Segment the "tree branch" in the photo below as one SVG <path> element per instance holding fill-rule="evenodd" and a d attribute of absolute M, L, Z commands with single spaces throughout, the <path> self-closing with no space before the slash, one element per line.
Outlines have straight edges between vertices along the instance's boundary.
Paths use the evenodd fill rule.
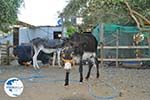
<path fill-rule="evenodd" d="M 137 16 L 144 20 L 144 21 L 150 25 L 150 21 L 146 18 L 137 12 L 133 10 L 132 9 L 132 13 L 136 14 Z"/>
<path fill-rule="evenodd" d="M 133 18 L 137 25 L 138 29 L 142 29 L 140 27 L 140 22 L 139 24 L 138 19 L 134 16 L 133 11 L 129 5 L 127 1 L 124 1 L 124 2 L 126 5 L 129 11 L 130 16 Z"/>

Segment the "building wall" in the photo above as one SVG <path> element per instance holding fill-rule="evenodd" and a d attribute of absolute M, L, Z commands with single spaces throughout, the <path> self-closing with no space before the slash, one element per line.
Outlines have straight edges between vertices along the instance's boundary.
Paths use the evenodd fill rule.
<path fill-rule="evenodd" d="M 0 44 L 4 44 L 8 42 L 11 44 L 9 45 L 13 45 L 13 34 L 9 34 L 9 35 L 1 37 L 0 38 Z"/>
<path fill-rule="evenodd" d="M 53 37 L 53 33 L 56 31 L 58 31 L 62 32 L 62 27 L 56 27 L 58 26 L 54 27 L 46 26 L 43 26 L 34 28 L 23 27 L 19 29 L 19 45 L 23 43 L 29 43 L 31 39 L 32 40 L 34 38 L 40 37 L 42 38 L 46 38 L 53 39 L 54 35 Z M 6 36 L 1 36 L 0 39 L 0 44 L 3 43 L 7 43 L 5 42 L 9 41 L 10 45 L 13 45 L 13 33 L 10 34 Z M 64 28 L 63 31 L 64 34 L 66 32 L 66 28 Z M 62 35 L 65 36 L 65 34 Z"/>
<path fill-rule="evenodd" d="M 40 26 L 42 27 L 30 28 L 20 28 L 19 33 L 19 44 L 25 43 L 29 43 L 30 41 L 31 40 L 38 37 L 52 39 L 54 39 L 53 36 L 54 38 L 53 33 L 56 31 L 58 31 L 62 32 L 62 27 L 59 27 L 55 26 L 57 27 L 45 26 Z M 64 36 L 66 35 L 64 34 L 63 33 L 67 32 L 66 31 L 65 27 L 62 34 Z"/>

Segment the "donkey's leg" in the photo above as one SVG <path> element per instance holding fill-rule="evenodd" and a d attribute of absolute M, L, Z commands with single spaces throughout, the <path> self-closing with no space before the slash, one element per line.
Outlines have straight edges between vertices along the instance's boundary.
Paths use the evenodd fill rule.
<path fill-rule="evenodd" d="M 97 58 L 96 56 L 95 60 L 97 71 L 96 76 L 98 79 L 100 75 L 99 74 L 99 63 Z"/>
<path fill-rule="evenodd" d="M 37 48 L 34 46 L 33 45 L 34 51 L 35 52 L 32 58 L 33 62 L 33 66 L 36 70 L 36 62 L 37 56 L 36 58 L 37 53 L 36 55 L 37 51 Z"/>
<path fill-rule="evenodd" d="M 36 70 L 36 58 L 37 60 L 36 54 L 34 54 L 33 59 L 33 66 Z"/>
<path fill-rule="evenodd" d="M 39 53 L 41 50 L 42 49 L 37 50 L 36 47 L 34 47 L 35 53 L 33 57 L 33 66 L 36 70 L 37 67 L 39 70 L 39 66 L 37 62 L 37 57 Z"/>
<path fill-rule="evenodd" d="M 93 66 L 96 66 L 97 72 L 96 73 L 96 77 L 99 78 L 99 66 L 98 59 L 96 57 L 92 57 L 91 59 L 90 57 L 89 64 L 89 70 L 87 75 L 86 78 L 87 80 L 90 76 L 91 70 Z"/>
<path fill-rule="evenodd" d="M 52 66 L 54 67 L 55 66 L 56 56 L 56 52 L 53 52 L 53 57 Z"/>
<path fill-rule="evenodd" d="M 66 71 L 65 82 L 64 86 L 70 85 L 69 84 L 69 76 L 70 72 L 68 71 Z"/>
<path fill-rule="evenodd" d="M 33 66 L 36 70 L 36 68 L 40 69 L 39 68 L 37 61 L 37 58 L 38 54 L 36 52 L 33 57 Z"/>
<path fill-rule="evenodd" d="M 57 55 L 58 65 L 61 69 L 61 65 L 60 56 L 61 50 L 59 49 L 57 52 Z"/>
<path fill-rule="evenodd" d="M 80 57 L 79 68 L 80 78 L 80 82 L 83 82 L 83 66 L 82 61 L 82 57 Z"/>
<path fill-rule="evenodd" d="M 91 70 L 93 66 L 93 63 L 90 59 L 88 63 L 89 65 L 89 69 L 86 77 L 85 77 L 86 79 L 87 81 L 90 76 Z"/>

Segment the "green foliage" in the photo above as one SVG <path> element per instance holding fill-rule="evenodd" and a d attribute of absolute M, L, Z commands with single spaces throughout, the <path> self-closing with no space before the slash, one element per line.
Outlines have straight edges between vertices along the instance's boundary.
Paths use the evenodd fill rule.
<path fill-rule="evenodd" d="M 67 29 L 67 33 L 66 33 L 69 37 L 72 36 L 73 33 L 77 31 L 77 29 L 73 26 L 69 26 Z"/>
<path fill-rule="evenodd" d="M 67 6 L 66 6 L 61 14 L 65 17 L 77 16 L 81 16 L 83 17 L 84 25 L 82 26 L 87 27 L 89 27 L 86 25 L 90 25 L 93 26 L 99 23 L 111 23 L 124 25 L 131 24 L 135 24 L 135 22 L 129 15 L 128 9 L 127 8 L 124 2 L 124 0 L 70 0 L 70 1 Z M 150 0 L 125 0 L 128 2 L 132 9 L 138 12 L 144 16 L 148 19 L 150 19 Z"/>
<path fill-rule="evenodd" d="M 6 32 L 8 32 L 10 30 L 10 26 L 15 24 L 17 20 L 17 17 L 18 9 L 21 5 L 22 3 L 23 5 L 23 0 L 0 0 L 0 10 L 1 8 L 0 13 L 0 30 Z"/>

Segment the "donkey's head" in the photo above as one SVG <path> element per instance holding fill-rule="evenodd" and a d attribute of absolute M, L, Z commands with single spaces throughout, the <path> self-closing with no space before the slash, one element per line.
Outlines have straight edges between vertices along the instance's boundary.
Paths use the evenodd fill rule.
<path fill-rule="evenodd" d="M 66 70 L 70 70 L 72 65 L 74 65 L 74 59 L 73 58 L 74 54 L 74 50 L 72 46 L 67 45 L 66 47 L 65 45 L 61 52 L 61 59 L 63 63 L 65 71 Z"/>

